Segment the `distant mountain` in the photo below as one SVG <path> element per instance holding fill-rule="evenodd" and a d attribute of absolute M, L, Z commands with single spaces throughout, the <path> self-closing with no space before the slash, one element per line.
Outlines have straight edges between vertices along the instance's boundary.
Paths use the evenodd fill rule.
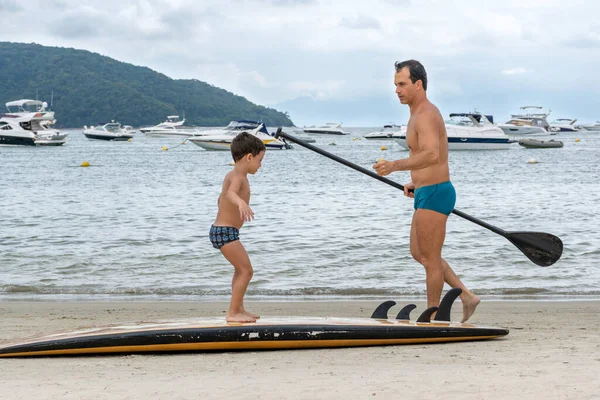
<path fill-rule="evenodd" d="M 236 119 L 262 120 L 269 126 L 293 126 L 288 114 L 273 109 L 254 104 L 242 97 L 198 80 L 175 80 L 148 68 L 131 65 L 88 51 L 69 48 L 47 47 L 35 44 L 0 42 L 0 107 L 4 108 L 4 103 L 25 98 L 42 100 L 50 103 L 53 92 L 53 109 L 56 113 L 58 127 L 78 127 L 113 120 L 132 126 L 153 125 L 164 121 L 168 115 L 185 115 L 186 125 L 209 126 L 223 126 Z"/>

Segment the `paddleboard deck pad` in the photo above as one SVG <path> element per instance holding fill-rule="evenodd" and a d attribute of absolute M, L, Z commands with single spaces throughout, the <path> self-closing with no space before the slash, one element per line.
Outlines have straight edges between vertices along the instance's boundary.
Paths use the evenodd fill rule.
<path fill-rule="evenodd" d="M 264 318 L 255 323 L 227 323 L 221 318 L 184 320 L 109 326 L 85 329 L 42 336 L 18 343 L 0 344 L 0 357 L 49 356 L 130 353 L 258 350 L 343 347 L 435 343 L 467 341 L 498 338 L 509 334 L 505 328 L 481 327 L 469 324 L 437 322 L 419 323 L 389 319 L 355 318 L 310 318 L 294 317 Z"/>

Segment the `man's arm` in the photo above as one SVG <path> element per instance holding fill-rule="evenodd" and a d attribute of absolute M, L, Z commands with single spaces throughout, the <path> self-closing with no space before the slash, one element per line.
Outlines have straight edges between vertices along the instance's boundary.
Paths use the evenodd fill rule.
<path fill-rule="evenodd" d="M 392 162 L 392 171 L 413 170 L 423 169 L 438 163 L 439 157 L 439 123 L 438 118 L 431 116 L 427 116 L 420 119 L 415 129 L 417 133 L 419 151 L 405 159 L 396 160 Z"/>

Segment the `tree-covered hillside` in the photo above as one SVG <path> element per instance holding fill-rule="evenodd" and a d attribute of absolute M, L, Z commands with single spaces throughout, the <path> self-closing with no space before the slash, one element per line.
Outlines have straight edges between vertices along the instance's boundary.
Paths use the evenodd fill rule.
<path fill-rule="evenodd" d="M 223 126 L 236 119 L 262 120 L 269 126 L 292 126 L 292 122 L 286 114 L 273 109 L 253 104 L 244 98 L 198 80 L 175 80 L 148 68 L 131 65 L 89 51 L 28 44 L 0 42 L 0 106 L 9 101 L 27 98 L 43 100 L 49 103 L 53 92 L 53 109 L 56 113 L 58 127 L 77 127 L 113 120 L 132 126 L 153 125 L 164 121 L 167 115 L 185 115 L 186 125 L 207 126 Z"/>

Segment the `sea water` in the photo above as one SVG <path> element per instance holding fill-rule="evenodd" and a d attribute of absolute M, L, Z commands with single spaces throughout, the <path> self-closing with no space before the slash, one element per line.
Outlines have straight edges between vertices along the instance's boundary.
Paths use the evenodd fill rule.
<path fill-rule="evenodd" d="M 77 299 L 185 300 L 224 299 L 229 295 L 233 269 L 208 240 L 208 231 L 215 217 L 223 177 L 232 169 L 230 152 L 207 151 L 181 139 L 148 138 L 138 132 L 131 142 L 88 141 L 79 130 L 71 130 L 67 144 L 61 147 L 0 147 L 0 298 L 38 300 Z M 409 255 L 409 233 L 413 211 L 412 202 L 398 190 L 295 144 L 292 150 L 268 151 L 257 175 L 249 176 L 252 192 L 251 205 L 256 219 L 243 226 L 239 234 L 256 270 L 247 295 L 255 299 L 325 299 L 422 297 L 425 292 L 425 272 Z M 468 287 L 478 294 L 506 298 L 600 298 L 600 167 L 600 135 L 588 131 L 554 136 L 565 143 L 562 149 L 524 149 L 515 143 L 509 150 L 450 151 L 451 177 L 457 191 L 457 209 L 507 231 L 537 231 L 555 234 L 564 241 L 564 255 L 555 265 L 545 268 L 533 264 L 508 240 L 455 215 L 449 217 L 443 255 Z M 375 129 L 351 128 L 348 136 L 312 135 L 319 147 L 368 169 L 378 158 L 395 159 L 408 157 L 408 152 L 392 141 L 363 140 L 363 135 Z M 402 184 L 411 180 L 407 171 L 389 176 Z M 92 166 L 79 167 L 84 160 Z"/>

